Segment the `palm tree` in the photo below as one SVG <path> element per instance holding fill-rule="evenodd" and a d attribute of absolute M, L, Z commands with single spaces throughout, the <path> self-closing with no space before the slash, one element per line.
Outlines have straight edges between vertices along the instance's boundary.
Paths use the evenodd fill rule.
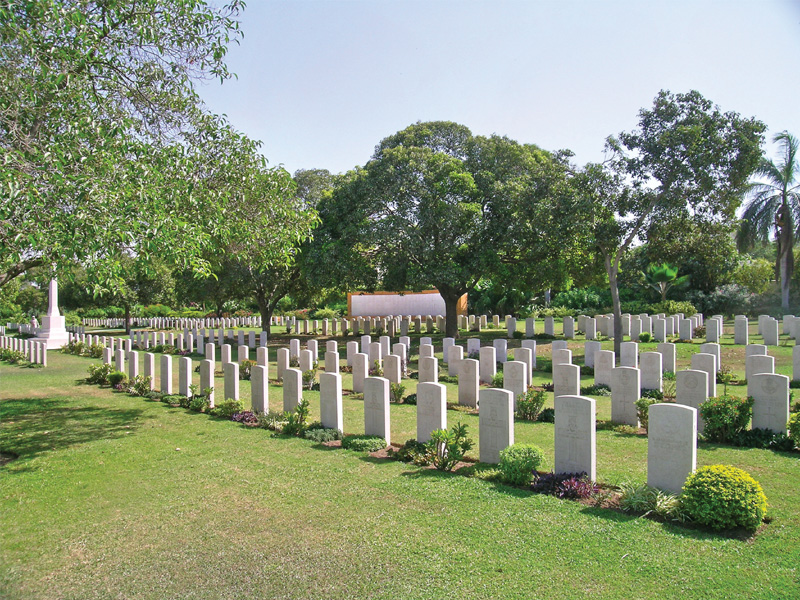
<path fill-rule="evenodd" d="M 768 242 L 773 232 L 777 243 L 776 272 L 781 282 L 781 302 L 784 309 L 789 309 L 789 286 L 794 270 L 793 246 L 795 237 L 800 235 L 800 184 L 797 180 L 800 173 L 800 164 L 798 158 L 800 143 L 797 138 L 785 131 L 774 136 L 774 141 L 781 145 L 782 160 L 777 163 L 764 158 L 755 174 L 762 180 L 752 184 L 749 199 L 746 203 L 742 218 L 742 225 L 736 239 L 741 251 L 748 248 L 756 241 Z"/>
<path fill-rule="evenodd" d="M 681 287 L 688 283 L 689 275 L 678 277 L 678 268 L 671 266 L 666 263 L 660 265 L 654 264 L 650 264 L 647 270 L 643 272 L 645 279 L 647 285 L 661 295 L 661 302 L 665 302 L 667 293 L 671 289 Z"/>

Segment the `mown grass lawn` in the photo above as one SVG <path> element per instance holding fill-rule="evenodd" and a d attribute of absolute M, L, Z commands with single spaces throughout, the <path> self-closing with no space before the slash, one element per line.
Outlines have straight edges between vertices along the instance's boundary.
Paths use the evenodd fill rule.
<path fill-rule="evenodd" d="M 753 539 L 743 540 L 656 522 L 544 496 L 482 480 L 428 470 L 288 438 L 80 383 L 91 360 L 51 352 L 46 370 L 0 365 L 0 451 L 20 456 L 0 468 L 0 597 L 5 598 L 575 598 L 800 598 L 800 455 L 700 444 L 698 464 L 730 463 L 748 471 L 762 484 L 769 499 L 772 521 Z M 603 481 L 646 480 L 646 437 L 598 431 L 598 477 Z M 545 423 L 516 423 L 516 440 L 541 445 L 552 467 L 553 427 Z M 392 438 L 400 442 L 415 435 L 415 406 L 391 405 Z M 345 430 L 363 433 L 363 403 L 345 396 Z M 791 372 L 791 346 L 770 349 L 780 372 Z M 464 420 L 477 442 L 477 416 L 448 410 L 448 421 Z M 610 398 L 598 398 L 598 418 L 609 418 Z M 281 407 L 281 387 L 271 386 L 271 405 Z M 689 345 L 680 345 L 679 368 L 688 364 Z M 308 392 L 313 417 L 319 414 L 318 393 Z M 739 350 L 728 343 L 722 353 L 733 361 Z M 249 404 L 249 385 L 241 382 L 245 405 Z M 582 340 L 574 344 L 576 359 L 582 352 Z M 537 382 L 550 381 L 547 373 L 537 373 Z M 539 356 L 550 352 L 542 343 Z"/>

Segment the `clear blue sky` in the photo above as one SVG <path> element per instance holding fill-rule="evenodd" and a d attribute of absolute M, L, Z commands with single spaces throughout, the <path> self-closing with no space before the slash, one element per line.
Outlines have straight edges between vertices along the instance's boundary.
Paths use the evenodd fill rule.
<path fill-rule="evenodd" d="M 499 134 L 551 150 L 570 148 L 578 164 L 602 159 L 605 137 L 636 126 L 638 109 L 650 106 L 660 88 L 682 93 L 694 88 L 724 109 L 761 119 L 769 126 L 768 136 L 785 129 L 800 137 L 800 87 L 797 76 L 800 54 L 800 0 L 528 1 L 250 0 L 241 20 L 244 40 L 230 50 L 228 64 L 239 80 L 202 84 L 198 89 L 212 111 L 226 114 L 234 127 L 263 142 L 263 153 L 273 165 L 283 164 L 291 173 L 300 168 L 327 168 L 336 174 L 366 163 L 379 140 L 419 120 L 451 120 L 467 125 L 475 134 Z"/>

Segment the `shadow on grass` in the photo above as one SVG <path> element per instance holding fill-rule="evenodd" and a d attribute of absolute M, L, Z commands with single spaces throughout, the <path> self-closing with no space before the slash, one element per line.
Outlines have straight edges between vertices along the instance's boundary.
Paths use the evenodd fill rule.
<path fill-rule="evenodd" d="M 112 439 L 127 435 L 134 430 L 144 411 L 137 409 L 113 409 L 84 406 L 76 407 L 65 401 L 53 399 L 26 398 L 4 400 L 0 405 L 0 417 L 4 424 L 0 437 L 0 450 L 18 455 L 21 461 L 47 452 L 66 448 L 100 439 Z M 14 468 L 14 472 L 26 470 L 23 468 Z"/>

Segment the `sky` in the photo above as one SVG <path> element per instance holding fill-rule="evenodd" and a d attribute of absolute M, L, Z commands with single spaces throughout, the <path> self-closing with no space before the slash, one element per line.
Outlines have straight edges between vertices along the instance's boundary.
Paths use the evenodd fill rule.
<path fill-rule="evenodd" d="M 281 165 L 293 174 L 297 169 L 324 168 L 336 174 L 366 164 L 380 140 L 418 121 L 445 120 L 465 124 L 475 135 L 501 135 L 550 150 L 571 149 L 576 164 L 602 160 L 605 138 L 635 128 L 639 110 L 650 107 L 661 88 L 677 93 L 695 89 L 722 109 L 762 120 L 768 126 L 767 139 L 784 129 L 800 137 L 800 86 L 797 75 L 800 54 L 800 0 L 523 1 L 431 0 L 249 0 L 239 22 L 245 38 L 230 48 L 227 63 L 238 79 L 200 83 L 198 91 L 213 112 L 226 115 L 235 128 L 263 142 L 262 151 L 272 165 Z M 767 156 L 777 159 L 777 147 L 766 144 Z"/>

